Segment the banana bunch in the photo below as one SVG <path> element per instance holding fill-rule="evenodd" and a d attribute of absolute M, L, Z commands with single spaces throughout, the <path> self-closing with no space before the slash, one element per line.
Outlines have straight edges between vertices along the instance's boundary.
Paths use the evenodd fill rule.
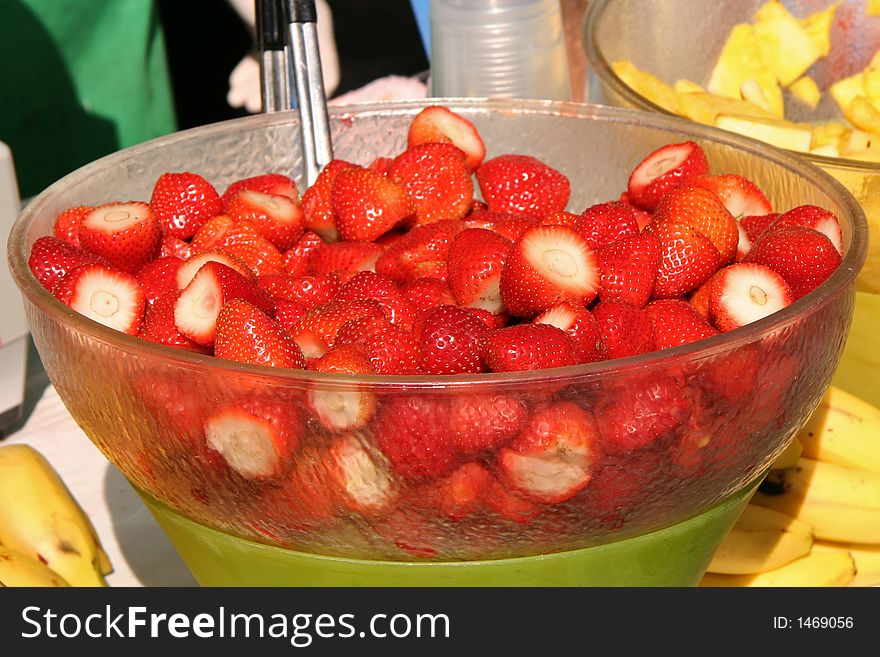
<path fill-rule="evenodd" d="M 100 544 L 92 524 L 70 494 L 55 470 L 39 452 L 26 445 L 0 446 L 0 586 L 105 586 L 104 576 L 113 570 Z"/>
<path fill-rule="evenodd" d="M 880 409 L 836 387 L 831 387 L 806 425 L 776 462 L 736 525 L 721 545 L 700 586 L 880 586 Z"/>

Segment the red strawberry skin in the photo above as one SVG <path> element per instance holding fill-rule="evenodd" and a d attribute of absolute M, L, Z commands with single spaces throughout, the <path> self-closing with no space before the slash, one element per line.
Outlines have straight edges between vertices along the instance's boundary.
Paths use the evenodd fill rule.
<path fill-rule="evenodd" d="M 423 277 L 414 280 L 402 287 L 401 291 L 404 296 L 413 306 L 417 312 L 424 312 L 441 305 L 453 305 L 456 301 L 450 289 L 448 282 L 434 278 Z"/>
<path fill-rule="evenodd" d="M 465 310 L 454 306 L 441 306 L 429 312 L 422 326 L 420 340 L 420 368 L 430 374 L 457 374 L 482 372 L 484 368 L 480 354 L 480 345 L 483 338 L 490 330 L 484 323 Z"/>
<path fill-rule="evenodd" d="M 664 299 L 651 302 L 645 308 L 645 312 L 651 321 L 655 333 L 657 349 L 664 349 L 686 344 L 718 334 L 717 330 L 709 324 L 707 320 L 689 303 L 678 299 Z"/>
<path fill-rule="evenodd" d="M 149 206 L 144 203 L 112 203 L 97 207 L 84 216 L 79 226 L 79 240 L 82 247 L 96 254 L 115 267 L 132 274 L 136 273 L 148 262 L 154 258 L 159 248 L 162 236 L 159 224 L 153 216 Z M 119 217 L 129 225 L 127 227 L 114 217 Z"/>
<path fill-rule="evenodd" d="M 252 190 L 266 194 L 280 195 L 288 197 L 295 202 L 299 202 L 299 192 L 293 180 L 287 176 L 275 173 L 258 175 L 237 181 L 231 184 L 221 197 L 224 209 L 228 209 L 231 200 L 240 191 L 245 189 Z"/>
<path fill-rule="evenodd" d="M 501 272 L 512 242 L 486 229 L 472 228 L 463 231 L 457 235 L 450 246 L 448 258 L 449 286 L 458 304 L 466 307 L 481 308 L 496 314 L 503 309 L 500 290 Z"/>
<path fill-rule="evenodd" d="M 376 271 L 377 261 L 385 250 L 381 245 L 369 242 L 355 241 L 343 241 L 319 245 L 310 251 L 308 259 L 308 270 L 310 274 L 336 274 L 345 282 L 361 271 Z"/>
<path fill-rule="evenodd" d="M 50 291 L 54 290 L 59 281 L 72 271 L 81 267 L 99 261 L 98 256 L 52 236 L 45 236 L 37 239 L 32 246 L 28 262 L 31 271 L 43 287 Z"/>
<path fill-rule="evenodd" d="M 289 249 L 282 254 L 283 264 L 285 270 L 289 275 L 296 276 L 302 276 L 309 273 L 308 265 L 310 253 L 326 242 L 317 234 L 311 231 L 306 231 L 293 247 Z"/>
<path fill-rule="evenodd" d="M 451 143 L 461 149 L 465 154 L 469 170 L 474 171 L 480 166 L 485 156 L 485 146 L 475 126 L 468 120 L 445 107 L 439 106 L 429 106 L 419 112 L 414 118 L 409 128 L 407 137 L 409 148 L 424 143 Z"/>
<path fill-rule="evenodd" d="M 540 222 L 533 217 L 514 213 L 498 212 L 480 209 L 474 212 L 465 218 L 464 224 L 469 228 L 480 228 L 489 230 L 511 241 L 515 241 L 528 229 L 537 225 L 568 225 L 544 222 Z"/>
<path fill-rule="evenodd" d="M 56 217 L 53 227 L 53 235 L 60 240 L 67 242 L 76 247 L 80 247 L 79 236 L 79 226 L 84 216 L 94 209 L 92 206 L 76 206 L 65 210 Z"/>
<path fill-rule="evenodd" d="M 186 260 L 190 258 L 194 252 L 190 243 L 179 238 L 169 235 L 164 235 L 160 245 L 159 257 L 163 257 L 174 256 Z"/>
<path fill-rule="evenodd" d="M 479 394 L 455 396 L 451 402 L 451 427 L 460 450 L 466 456 L 478 456 L 495 450 L 509 443 L 517 434 L 528 418 L 528 413 L 524 404 L 515 397 L 507 395 Z"/>
<path fill-rule="evenodd" d="M 177 290 L 177 273 L 183 262 L 179 257 L 160 257 L 150 262 L 138 272 L 137 277 L 143 288 L 148 303 L 152 303 L 168 292 Z"/>
<path fill-rule="evenodd" d="M 582 213 L 576 223 L 575 228 L 584 238 L 591 247 L 595 249 L 602 245 L 609 244 L 625 237 L 638 234 L 639 228 L 634 211 L 631 206 L 618 201 L 596 204 L 588 208 Z"/>
<path fill-rule="evenodd" d="M 280 251 L 285 251 L 294 246 L 305 230 L 303 212 L 299 205 L 286 196 L 262 193 L 254 190 L 247 189 L 239 192 L 230 200 L 226 208 L 227 214 L 236 222 L 246 221 L 253 224 L 258 233 L 268 240 Z"/>
<path fill-rule="evenodd" d="M 455 221 L 442 221 L 424 226 L 418 226 L 391 244 L 375 263 L 375 271 L 399 284 L 403 284 L 421 277 L 434 277 L 446 279 L 446 275 L 438 276 L 435 267 L 445 270 L 451 243 L 455 236 L 465 228 L 463 222 Z"/>
<path fill-rule="evenodd" d="M 409 302 L 404 298 L 399 289 L 391 280 L 373 272 L 366 271 L 358 273 L 342 287 L 336 296 L 337 300 L 343 302 L 375 300 L 381 307 L 385 315 L 391 323 L 407 330 L 411 329 L 416 316 L 416 312 Z"/>
<path fill-rule="evenodd" d="M 628 181 L 627 200 L 634 205 L 648 212 L 653 212 L 662 197 L 686 180 L 709 173 L 709 164 L 704 152 L 694 141 L 664 146 L 648 155 L 633 171 Z"/>
<path fill-rule="evenodd" d="M 333 160 L 324 167 L 313 185 L 306 190 L 302 198 L 302 207 L 304 215 L 305 228 L 318 234 L 326 241 L 333 242 L 340 238 L 336 223 L 336 219 L 331 201 L 332 185 L 337 175 L 343 170 L 357 168 L 354 164 L 341 160 Z"/>
<path fill-rule="evenodd" d="M 648 229 L 658 239 L 660 246 L 660 260 L 653 294 L 654 298 L 675 298 L 694 290 L 704 283 L 721 265 L 721 256 L 712 242 L 690 226 L 671 223 L 651 224 Z"/>
<path fill-rule="evenodd" d="M 298 303 L 310 310 L 329 303 L 338 293 L 341 288 L 341 282 L 336 274 L 321 274 L 313 276 L 292 277 L 284 274 L 273 274 L 259 277 L 258 285 L 274 299 Z"/>
<path fill-rule="evenodd" d="M 197 174 L 185 172 L 181 173 L 166 173 L 159 177 L 153 189 L 150 203 L 153 213 L 160 224 L 164 233 L 185 240 L 192 237 L 203 223 L 213 217 L 223 213 L 223 204 L 212 184 Z"/>
<path fill-rule="evenodd" d="M 159 344 L 201 353 L 209 353 L 210 350 L 199 345 L 181 334 L 174 323 L 174 310 L 179 293 L 177 289 L 172 289 L 156 299 L 151 304 L 147 306 L 146 311 L 139 335 L 143 339 Z"/>
<path fill-rule="evenodd" d="M 604 359 L 604 353 L 597 321 L 590 311 L 579 305 L 567 301 L 554 306 L 535 318 L 533 324 L 547 324 L 564 331 L 571 338 L 576 350 L 578 363 L 587 363 L 599 361 Z"/>
<path fill-rule="evenodd" d="M 574 343 L 565 332 L 553 326 L 542 324 L 521 324 L 489 332 L 483 340 L 481 347 L 481 355 L 488 368 L 494 372 L 520 371 L 569 366 L 579 363 Z"/>
<path fill-rule="evenodd" d="M 605 301 L 599 303 L 593 310 L 593 315 L 598 324 L 603 353 L 609 359 L 622 358 L 656 350 L 656 338 L 651 320 L 643 309 L 618 301 Z"/>
<path fill-rule="evenodd" d="M 418 372 L 420 353 L 418 341 L 409 333 L 399 328 L 383 317 L 369 316 L 347 322 L 338 330 L 335 345 L 351 345 L 357 348 L 368 360 L 371 367 L 376 373 L 386 375 Z"/>
<path fill-rule="evenodd" d="M 512 154 L 498 156 L 483 163 L 475 173 L 482 195 L 491 211 L 510 212 L 540 217 L 556 212 L 565 210 L 570 196 L 570 183 L 566 176 L 532 156 Z"/>
<path fill-rule="evenodd" d="M 660 261 L 660 244 L 653 234 L 645 232 L 622 238 L 614 242 L 600 246 L 596 251 L 600 275 L 600 285 L 598 295 L 601 301 L 618 300 L 637 307 L 643 307 L 652 295 Z"/>
<path fill-rule="evenodd" d="M 382 174 L 359 167 L 340 171 L 333 181 L 331 191 L 331 206 L 335 216 L 339 236 L 345 240 L 374 241 L 412 215 L 413 209 L 411 201 L 405 189 Z"/>
<path fill-rule="evenodd" d="M 219 358 L 271 367 L 296 368 L 303 368 L 305 363 L 302 352 L 286 330 L 256 307 L 241 299 L 234 299 L 224 305 L 218 316 L 215 336 L 214 355 Z"/>
<path fill-rule="evenodd" d="M 739 236 L 736 221 L 716 194 L 702 187 L 685 184 L 674 189 L 661 199 L 654 213 L 654 224 L 669 223 L 687 225 L 692 227 L 702 235 L 710 240 L 719 252 L 722 265 L 732 262 L 736 255 Z"/>
<path fill-rule="evenodd" d="M 712 175 L 696 176 L 688 180 L 688 183 L 702 187 L 711 191 L 718 195 L 731 215 L 737 218 L 750 215 L 762 215 L 774 212 L 773 208 L 766 196 L 756 185 L 746 178 L 733 174 L 725 174 L 721 175 Z"/>

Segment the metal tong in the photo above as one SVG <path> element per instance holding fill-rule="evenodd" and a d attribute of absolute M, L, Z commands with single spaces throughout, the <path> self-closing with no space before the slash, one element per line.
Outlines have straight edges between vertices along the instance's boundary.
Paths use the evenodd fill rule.
<path fill-rule="evenodd" d="M 311 187 L 322 169 L 333 157 L 321 62 L 316 28 L 317 14 L 314 0 L 256 0 L 257 33 L 261 56 L 261 85 L 264 112 L 271 112 L 298 107 L 301 123 L 301 138 L 306 184 Z"/>

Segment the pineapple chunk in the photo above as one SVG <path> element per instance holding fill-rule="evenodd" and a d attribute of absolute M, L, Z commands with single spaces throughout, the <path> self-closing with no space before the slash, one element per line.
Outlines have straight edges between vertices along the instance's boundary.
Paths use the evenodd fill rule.
<path fill-rule="evenodd" d="M 673 114 L 679 113 L 677 96 L 670 86 L 651 74 L 639 69 L 629 61 L 623 60 L 613 63 L 612 67 L 614 71 L 623 82 L 655 104 Z"/>
<path fill-rule="evenodd" d="M 792 95 L 812 109 L 815 109 L 821 99 L 821 92 L 813 79 L 808 76 L 802 76 L 788 88 Z"/>
<path fill-rule="evenodd" d="M 783 86 L 787 86 L 803 75 L 821 56 L 820 50 L 798 19 L 792 16 L 780 2 L 773 0 L 762 5 L 756 13 L 754 29 L 761 55 L 764 61 Z"/>
<path fill-rule="evenodd" d="M 710 92 L 734 99 L 741 99 L 741 86 L 745 81 L 754 80 L 759 86 L 773 114 L 782 118 L 784 111 L 782 94 L 775 76 L 765 63 L 758 45 L 754 27 L 744 23 L 734 26 L 725 43 L 713 70 L 707 88 Z"/>
<path fill-rule="evenodd" d="M 704 93 L 706 90 L 698 84 L 692 81 L 685 79 L 680 79 L 675 82 L 673 86 L 674 92 L 678 95 L 686 93 Z"/>
<path fill-rule="evenodd" d="M 850 103 L 844 113 L 845 117 L 856 127 L 864 131 L 880 135 L 880 109 L 871 102 L 871 100 L 864 96 L 856 96 Z"/>
<path fill-rule="evenodd" d="M 880 16 L 880 0 L 867 0 L 866 7 L 866 16 Z"/>
<path fill-rule="evenodd" d="M 742 99 L 754 104 L 769 112 L 773 111 L 768 102 L 759 84 L 754 79 L 749 79 L 742 83 L 740 90 Z"/>
<path fill-rule="evenodd" d="M 872 63 L 869 67 L 864 70 L 862 77 L 862 81 L 864 93 L 868 98 L 874 101 L 880 101 L 880 67 Z"/>
<path fill-rule="evenodd" d="M 859 72 L 852 76 L 839 80 L 830 86 L 829 91 L 837 104 L 844 113 L 854 98 L 858 96 L 866 96 L 863 81 L 863 73 Z"/>
<path fill-rule="evenodd" d="M 822 57 L 827 56 L 831 50 L 830 35 L 835 14 L 840 2 L 838 1 L 827 8 L 816 12 L 801 19 L 801 24 L 812 40 L 818 49 Z"/>
<path fill-rule="evenodd" d="M 753 117 L 719 114 L 714 122 L 717 127 L 759 140 L 781 148 L 803 152 L 810 151 L 811 130 L 789 121 L 774 119 L 760 119 Z"/>
<path fill-rule="evenodd" d="M 856 152 L 865 150 L 871 148 L 873 139 L 871 135 L 861 130 L 851 130 L 844 140 L 842 137 L 839 149 L 842 153 Z"/>
<path fill-rule="evenodd" d="M 851 130 L 842 124 L 837 122 L 827 122 L 813 126 L 811 133 L 811 149 L 819 148 L 828 145 L 832 145 L 836 148 L 840 148 L 843 141 L 849 139 Z"/>
<path fill-rule="evenodd" d="M 775 115 L 747 101 L 729 98 L 711 93 L 686 93 L 678 97 L 679 106 L 682 116 L 703 124 L 714 125 L 716 116 L 720 114 L 729 114 L 769 119 L 776 119 Z"/>
<path fill-rule="evenodd" d="M 820 147 L 811 149 L 808 153 L 815 155 L 819 155 L 829 157 L 839 157 L 840 153 L 837 146 L 829 143 Z"/>
<path fill-rule="evenodd" d="M 880 147 L 870 147 L 865 149 L 857 151 L 849 151 L 841 154 L 844 158 L 856 160 L 874 162 L 880 162 Z"/>

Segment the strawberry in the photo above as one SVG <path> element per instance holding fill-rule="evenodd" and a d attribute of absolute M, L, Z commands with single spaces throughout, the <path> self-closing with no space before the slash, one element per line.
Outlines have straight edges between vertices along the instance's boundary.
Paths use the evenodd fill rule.
<path fill-rule="evenodd" d="M 333 180 L 330 199 L 339 235 L 344 240 L 373 241 L 411 216 L 413 212 L 412 202 L 404 188 L 381 174 L 358 167 L 340 171 Z"/>
<path fill-rule="evenodd" d="M 805 227 L 795 226 L 771 230 L 764 234 L 758 243 L 753 246 L 744 261 L 764 265 L 780 274 L 791 289 L 793 301 L 799 299 L 817 287 L 829 277 L 841 262 L 841 256 L 831 241 L 822 233 Z"/>
<path fill-rule="evenodd" d="M 728 404 L 737 409 L 743 408 L 754 395 L 759 369 L 762 369 L 762 358 L 756 344 L 746 344 L 737 348 L 718 354 L 712 358 L 700 361 L 697 379 L 703 389 L 720 404 Z"/>
<path fill-rule="evenodd" d="M 720 199 L 715 193 L 701 187 L 685 184 L 671 191 L 661 199 L 654 213 L 654 225 L 668 223 L 692 226 L 697 232 L 709 239 L 719 252 L 722 264 L 731 263 L 735 258 L 739 237 L 736 221 L 724 206 Z"/>
<path fill-rule="evenodd" d="M 450 246 L 448 257 L 449 286 L 458 304 L 465 307 L 481 308 L 497 314 L 504 308 L 501 297 L 500 288 L 501 271 L 511 247 L 510 241 L 488 230 L 477 228 L 461 231 L 453 240 Z"/>
<path fill-rule="evenodd" d="M 288 332 L 275 321 L 255 306 L 239 298 L 227 302 L 221 309 L 217 318 L 214 351 L 215 357 L 229 360 L 273 367 L 302 369 L 305 364 L 301 351 Z"/>
<path fill-rule="evenodd" d="M 397 474 L 409 480 L 419 480 L 443 476 L 454 469 L 459 453 L 454 437 L 449 433 L 450 412 L 448 399 L 425 395 L 395 395 L 386 398 L 376 417 L 373 427 L 373 433 L 380 448 L 390 461 L 393 469 Z"/>
<path fill-rule="evenodd" d="M 453 398 L 451 402 L 451 428 L 461 452 L 466 456 L 477 456 L 494 451 L 510 442 L 517 434 L 528 417 L 528 413 L 524 404 L 513 396 L 498 394 L 463 394 Z"/>
<path fill-rule="evenodd" d="M 254 225 L 258 233 L 268 240 L 280 251 L 284 251 L 294 246 L 305 230 L 303 210 L 295 202 L 286 196 L 267 194 L 249 189 L 244 189 L 233 195 L 225 211 L 236 223 L 246 221 Z"/>
<path fill-rule="evenodd" d="M 386 175 L 395 158 L 380 156 L 370 162 L 367 168 L 378 173 Z"/>
<path fill-rule="evenodd" d="M 450 289 L 448 282 L 434 278 L 422 277 L 409 282 L 401 288 L 402 294 L 418 312 L 424 312 L 441 305 L 451 305 L 455 303 L 455 298 Z"/>
<path fill-rule="evenodd" d="M 767 316 L 789 305 L 792 301 L 792 293 L 784 278 L 768 267 L 752 263 L 739 263 L 721 269 L 712 279 L 709 300 L 710 316 L 714 325 L 721 331 L 732 330 Z"/>
<path fill-rule="evenodd" d="M 223 235 L 218 249 L 241 260 L 255 275 L 259 276 L 284 272 L 283 260 L 280 251 L 268 240 L 258 233 L 254 225 L 246 221 L 240 221 L 232 226 Z"/>
<path fill-rule="evenodd" d="M 32 246 L 28 262 L 30 270 L 41 285 L 52 293 L 58 282 L 71 272 L 83 266 L 96 262 L 100 259 L 94 254 L 72 245 L 55 237 L 45 236 L 36 239 Z"/>
<path fill-rule="evenodd" d="M 493 479 L 491 473 L 484 467 L 477 463 L 471 462 L 461 466 L 444 478 L 431 482 L 423 493 L 425 503 L 428 508 L 452 520 L 460 520 L 478 512 L 483 503 L 481 498 Z"/>
<path fill-rule="evenodd" d="M 532 370 L 573 365 L 579 363 L 573 340 L 563 331 L 553 326 L 542 324 L 521 324 L 489 332 L 484 338 L 481 345 L 481 357 L 490 370 L 496 372 Z"/>
<path fill-rule="evenodd" d="M 595 298 L 599 285 L 599 271 L 595 254 L 584 239 L 572 229 L 561 226 L 536 226 L 525 231 L 512 247 L 502 270 L 500 282 L 500 292 L 505 307 L 513 316 L 532 317 L 563 300 L 570 300 L 581 305 L 586 305 Z"/>
<path fill-rule="evenodd" d="M 208 447 L 219 453 L 230 468 L 246 479 L 255 480 L 268 479 L 282 474 L 287 468 L 293 454 L 297 449 L 301 440 L 302 424 L 295 405 L 259 399 L 247 399 L 223 406 L 208 417 L 203 426 Z"/>
<path fill-rule="evenodd" d="M 773 226 L 781 219 L 782 215 L 778 213 L 771 213 L 763 215 L 747 215 L 742 217 L 738 222 L 741 229 L 745 234 L 748 246 L 742 250 L 747 253 L 751 245 L 757 242 L 764 233 Z M 794 222 L 790 223 L 786 222 L 784 225 L 794 225 Z"/>
<path fill-rule="evenodd" d="M 222 248 L 223 239 L 226 234 L 236 223 L 229 215 L 218 215 L 204 222 L 196 232 L 190 242 L 191 248 L 196 251 L 204 251 Z"/>
<path fill-rule="evenodd" d="M 711 277 L 698 288 L 691 293 L 688 299 L 689 304 L 693 307 L 702 318 L 709 320 L 709 298 L 713 279 L 715 274 Z"/>
<path fill-rule="evenodd" d="M 801 205 L 790 210 L 783 214 L 781 220 L 796 225 L 800 225 L 817 231 L 827 236 L 837 250 L 839 254 L 843 255 L 843 244 L 842 233 L 838 219 L 834 213 L 814 205 Z M 774 228 L 780 226 L 774 225 Z"/>
<path fill-rule="evenodd" d="M 163 235 L 159 250 L 158 257 L 167 257 L 171 256 L 186 260 L 190 258 L 194 253 L 190 243 L 179 238 L 169 235 Z"/>
<path fill-rule="evenodd" d="M 441 306 L 430 311 L 422 326 L 420 337 L 420 368 L 430 374 L 447 374 L 478 373 L 483 371 L 483 365 L 480 355 L 480 345 L 483 338 L 490 330 L 484 323 L 463 309 L 453 306 Z"/>
<path fill-rule="evenodd" d="M 511 444 L 500 450 L 498 460 L 503 479 L 514 488 L 535 501 L 546 504 L 554 504 L 566 501 L 588 485 L 592 477 L 594 466 L 600 455 L 600 437 L 596 422 L 592 414 L 571 402 L 562 401 L 542 406 L 534 411 L 529 421 Z"/>
<path fill-rule="evenodd" d="M 625 237 L 639 234 L 639 229 L 634 212 L 630 206 L 621 202 L 612 201 L 591 206 L 583 211 L 576 223 L 575 228 L 593 249 L 603 245 L 611 243 Z"/>
<path fill-rule="evenodd" d="M 542 513 L 544 509 L 540 504 L 515 491 L 509 490 L 494 478 L 485 489 L 482 500 L 487 507 L 504 519 L 521 524 L 528 523 Z"/>
<path fill-rule="evenodd" d="M 204 264 L 211 261 L 223 264 L 233 269 L 248 280 L 253 280 L 253 273 L 240 259 L 220 251 L 209 251 L 196 254 L 189 258 L 179 267 L 177 275 L 177 289 L 184 289 L 191 281 Z"/>
<path fill-rule="evenodd" d="M 285 196 L 295 203 L 299 201 L 299 192 L 293 180 L 287 176 L 275 173 L 259 175 L 236 181 L 230 185 L 221 197 L 224 209 L 228 210 L 231 200 L 242 190 L 251 190 L 266 194 Z"/>
<path fill-rule="evenodd" d="M 660 246 L 660 260 L 653 293 L 654 298 L 671 298 L 678 297 L 700 286 L 717 270 L 721 263 L 721 257 L 717 249 L 710 240 L 688 225 L 668 223 L 650 225 L 647 229 L 658 239 Z"/>
<path fill-rule="evenodd" d="M 764 193 L 753 183 L 746 178 L 733 174 L 725 174 L 714 176 L 698 176 L 689 180 L 687 183 L 702 187 L 716 194 L 722 201 L 729 213 L 736 218 L 752 215 L 765 215 L 773 212 L 772 207 Z"/>
<path fill-rule="evenodd" d="M 354 164 L 341 160 L 332 160 L 321 171 L 314 184 L 305 191 L 302 198 L 305 228 L 318 234 L 325 240 L 329 242 L 335 242 L 339 237 L 334 211 L 331 202 L 331 189 L 336 176 L 343 170 L 357 168 Z"/>
<path fill-rule="evenodd" d="M 429 106 L 419 112 L 414 118 L 408 130 L 408 148 L 427 143 L 450 143 L 457 147 L 464 152 L 469 170 L 474 171 L 479 167 L 485 156 L 485 146 L 475 126 L 468 120 L 447 108 L 439 106 Z"/>
<path fill-rule="evenodd" d="M 398 156 L 388 168 L 387 176 L 405 190 L 414 208 L 416 225 L 422 225 L 444 220 L 459 220 L 467 214 L 473 199 L 474 188 L 463 152 L 451 144 L 437 143 L 425 143 L 410 148 Z"/>
<path fill-rule="evenodd" d="M 93 263 L 81 266 L 68 274 L 58 283 L 54 293 L 64 304 L 83 315 L 106 326 L 131 335 L 138 335 L 144 316 L 146 301 L 143 289 L 135 277 L 128 273 L 99 263 Z"/>
<path fill-rule="evenodd" d="M 600 284 L 598 295 L 601 301 L 623 301 L 637 307 L 643 307 L 649 300 L 653 292 L 660 261 L 660 244 L 653 234 L 646 232 L 624 237 L 614 242 L 600 246 L 596 251 L 596 255 L 600 274 Z"/>
<path fill-rule="evenodd" d="M 314 358 L 322 356 L 334 343 L 340 329 L 349 321 L 367 317 L 384 317 L 381 308 L 376 301 L 344 302 L 334 303 L 322 308 L 312 310 L 297 323 L 290 331 L 307 358 Z"/>
<path fill-rule="evenodd" d="M 79 227 L 79 240 L 83 248 L 94 253 L 113 266 L 129 273 L 137 273 L 146 263 L 154 258 L 159 249 L 161 240 L 161 228 L 146 203 L 131 202 L 129 203 L 111 203 L 97 207 L 82 217 Z"/>
<path fill-rule="evenodd" d="M 656 373 L 620 382 L 613 390 L 609 390 L 601 397 L 594 410 L 596 421 L 605 451 L 611 454 L 627 454 L 671 437 L 690 417 L 691 406 L 680 381 L 676 378 L 662 373 Z"/>
<path fill-rule="evenodd" d="M 183 262 L 180 258 L 172 257 L 160 257 L 146 264 L 137 274 L 137 278 L 145 292 L 147 303 L 151 304 L 166 293 L 177 290 L 177 273 Z"/>
<path fill-rule="evenodd" d="M 411 328 L 417 312 L 403 296 L 397 286 L 391 280 L 373 272 L 359 272 L 341 288 L 336 297 L 340 302 L 373 300 L 377 301 L 382 308 L 383 312 L 391 323 L 407 330 Z"/>
<path fill-rule="evenodd" d="M 223 213 L 223 203 L 212 185 L 202 177 L 193 173 L 163 173 L 154 185 L 150 202 L 152 213 L 160 224 L 165 235 L 170 235 L 185 240 L 191 238 L 205 221 Z"/>
<path fill-rule="evenodd" d="M 291 332 L 296 324 L 310 311 L 305 305 L 295 301 L 289 301 L 282 299 L 275 299 L 276 309 L 275 319 L 282 327 Z"/>
<path fill-rule="evenodd" d="M 360 271 L 375 271 L 377 261 L 384 252 L 384 248 L 380 245 L 368 242 L 350 241 L 345 241 L 320 245 L 310 251 L 308 258 L 308 269 L 310 274 L 337 274 L 344 281 L 348 280 Z"/>
<path fill-rule="evenodd" d="M 58 239 L 77 247 L 81 246 L 79 240 L 79 226 L 83 218 L 94 209 L 92 206 L 77 206 L 65 210 L 56 217 L 53 226 L 53 235 Z"/>
<path fill-rule="evenodd" d="M 363 427 L 373 418 L 376 408 L 376 395 L 369 391 L 352 389 L 348 390 L 317 384 L 311 386 L 307 394 L 307 403 L 312 413 L 321 425 L 332 431 L 354 430 Z M 360 375 L 376 373 L 369 360 L 359 349 L 351 345 L 337 345 L 308 365 L 313 371 Z"/>
<path fill-rule="evenodd" d="M 385 456 L 358 434 L 351 433 L 335 437 L 327 450 L 326 464 L 330 481 L 338 493 L 344 506 L 351 510 L 366 516 L 373 516 L 390 509 L 395 502 L 399 492 L 389 464 Z"/>
<path fill-rule="evenodd" d="M 644 308 L 645 313 L 651 321 L 656 339 L 656 349 L 664 349 L 686 344 L 715 335 L 719 332 L 687 302 L 679 299 L 660 299 L 650 303 Z"/>
<path fill-rule="evenodd" d="M 334 298 L 342 287 L 338 276 L 334 274 L 323 274 L 312 276 L 291 277 L 285 274 L 274 274 L 259 277 L 258 285 L 276 301 L 281 300 L 298 303 L 310 310 L 327 304 Z"/>
<path fill-rule="evenodd" d="M 468 228 L 480 228 L 492 231 L 509 240 L 514 241 L 520 237 L 527 229 L 537 225 L 551 225 L 539 221 L 532 217 L 520 214 L 485 210 L 479 210 L 466 217 L 464 224 Z"/>
<path fill-rule="evenodd" d="M 393 243 L 378 259 L 375 264 L 375 271 L 399 284 L 403 284 L 421 277 L 430 277 L 437 273 L 433 268 L 436 264 L 445 269 L 451 242 L 458 233 L 465 228 L 461 221 L 442 221 L 415 228 Z"/>
<path fill-rule="evenodd" d="M 640 232 L 643 231 L 646 226 L 653 220 L 653 215 L 631 203 L 629 199 L 629 195 L 624 191 L 619 198 L 619 202 L 629 207 L 632 211 L 636 220 Z"/>
<path fill-rule="evenodd" d="M 306 231 L 294 245 L 282 254 L 282 259 L 284 268 L 287 273 L 292 276 L 303 276 L 309 273 L 308 263 L 311 252 L 326 243 L 318 234 L 311 231 Z"/>
<path fill-rule="evenodd" d="M 203 353 L 208 353 L 209 350 L 188 339 L 179 332 L 174 322 L 174 308 L 180 291 L 171 289 L 147 306 L 143 322 L 139 335 L 142 339 L 172 347 Z"/>
<path fill-rule="evenodd" d="M 506 327 L 509 323 L 511 319 L 511 316 L 505 312 L 494 314 L 486 310 L 477 308 L 466 308 L 465 310 L 487 325 L 491 329 L 498 329 Z"/>
<path fill-rule="evenodd" d="M 709 165 L 704 151 L 694 142 L 688 141 L 682 143 L 666 145 L 654 151 L 635 167 L 629 178 L 627 189 L 627 201 L 648 212 L 653 212 L 663 196 L 686 180 L 709 173 Z"/>
<path fill-rule="evenodd" d="M 571 212 L 563 211 L 559 211 L 557 212 L 553 212 L 543 217 L 540 222 L 541 225 L 559 225 L 571 228 L 576 228 L 576 225 L 580 219 L 580 215 Z"/>
<path fill-rule="evenodd" d="M 584 307 L 565 301 L 550 308 L 533 320 L 533 324 L 544 324 L 553 326 L 567 333 L 574 344 L 578 364 L 600 361 L 604 358 L 598 324 L 592 314 Z"/>
<path fill-rule="evenodd" d="M 482 195 L 491 211 L 511 212 L 541 217 L 554 212 L 565 210 L 570 194 L 570 183 L 566 176 L 532 156 L 509 154 L 496 157 L 483 163 L 476 171 L 476 176 Z"/>
<path fill-rule="evenodd" d="M 644 310 L 623 302 L 614 300 L 600 302 L 593 310 L 593 315 L 598 324 L 601 342 L 601 349 L 607 359 L 621 358 L 652 351 L 657 348 L 656 339 L 651 321 Z"/>
<path fill-rule="evenodd" d="M 209 261 L 204 264 L 178 297 L 174 312 L 176 325 L 181 334 L 203 346 L 210 346 L 214 344 L 218 318 L 223 307 L 234 299 L 242 299 L 254 305 L 261 311 L 268 314 L 274 314 L 274 303 L 266 293 L 231 267 L 215 261 Z"/>
<path fill-rule="evenodd" d="M 418 371 L 420 354 L 418 340 L 412 335 L 394 325 L 383 317 L 369 316 L 347 322 L 338 330 L 335 345 L 351 345 L 357 347 L 367 358 L 372 368 L 379 374 L 402 374 L 406 372 Z"/>

